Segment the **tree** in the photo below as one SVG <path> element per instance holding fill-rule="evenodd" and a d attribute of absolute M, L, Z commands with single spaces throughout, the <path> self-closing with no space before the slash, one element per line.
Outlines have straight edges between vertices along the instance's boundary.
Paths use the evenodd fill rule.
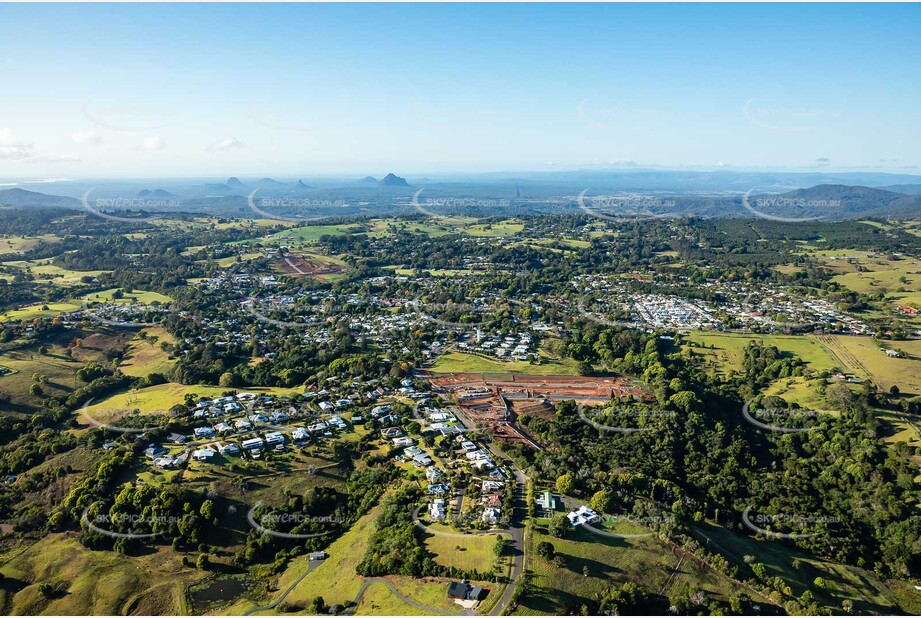
<path fill-rule="evenodd" d="M 210 499 L 206 499 L 202 504 L 200 508 L 200 515 L 206 520 L 210 522 L 214 519 L 215 513 L 214 514 L 215 509 L 214 502 Z"/>
<path fill-rule="evenodd" d="M 561 514 L 553 518 L 547 529 L 551 535 L 558 538 L 564 538 L 571 526 L 565 515 Z"/>
<path fill-rule="evenodd" d="M 207 553 L 203 553 L 199 555 L 199 556 L 196 562 L 196 567 L 201 570 L 205 570 L 209 568 L 210 564 L 210 559 Z"/>
<path fill-rule="evenodd" d="M 610 513 L 613 508 L 614 502 L 614 496 L 613 492 L 606 488 L 595 493 L 590 500 L 590 505 L 592 509 L 599 512 Z"/>
<path fill-rule="evenodd" d="M 511 548 L 511 544 L 510 540 L 500 535 L 499 535 L 494 546 L 494 553 L 497 558 L 500 558 L 504 556 L 509 552 Z"/>
<path fill-rule="evenodd" d="M 321 614 L 326 613 L 326 606 L 325 601 L 322 596 L 316 596 L 311 603 L 310 608 L 312 614 Z"/>
<path fill-rule="evenodd" d="M 548 541 L 540 541 L 537 545 L 536 549 L 537 555 L 549 561 L 553 560 L 555 556 L 555 548 L 553 544 Z"/>
<path fill-rule="evenodd" d="M 566 473 L 559 476 L 556 481 L 556 488 L 559 493 L 565 495 L 571 494 L 575 485 L 573 477 L 571 473 Z"/>

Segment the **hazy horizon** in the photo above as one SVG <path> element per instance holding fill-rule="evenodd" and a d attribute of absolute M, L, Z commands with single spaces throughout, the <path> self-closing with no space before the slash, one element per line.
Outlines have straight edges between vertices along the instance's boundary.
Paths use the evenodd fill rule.
<path fill-rule="evenodd" d="M 910 79 L 921 59 L 921 38 L 915 36 L 919 5 L 674 5 L 666 12 L 656 5 L 209 5 L 1 5 L 0 17 L 7 26 L 0 47 L 0 74 L 16 95 L 0 99 L 0 161 L 6 178 L 150 178 L 242 175 L 337 176 L 393 173 L 408 175 L 538 172 L 610 166 L 614 169 L 915 172 L 921 162 L 913 146 L 921 134 L 917 82 Z"/>

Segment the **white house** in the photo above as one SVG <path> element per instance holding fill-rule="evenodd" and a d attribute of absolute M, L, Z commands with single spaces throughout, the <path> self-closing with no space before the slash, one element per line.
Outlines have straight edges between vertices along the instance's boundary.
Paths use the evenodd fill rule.
<path fill-rule="evenodd" d="M 280 444 L 284 444 L 285 440 L 283 434 L 280 432 L 269 432 L 265 434 L 265 441 L 267 445 L 272 446 Z"/>
<path fill-rule="evenodd" d="M 597 523 L 602 519 L 599 515 L 589 507 L 582 505 L 576 510 L 567 514 L 567 518 L 573 526 L 580 526 L 584 524 L 592 524 Z"/>
<path fill-rule="evenodd" d="M 492 507 L 486 507 L 481 516 L 481 520 L 491 525 L 493 525 L 497 523 L 499 519 L 500 515 L 499 509 Z"/>
<path fill-rule="evenodd" d="M 230 443 L 226 444 L 218 445 L 218 449 L 221 455 L 236 455 L 240 453 L 240 449 L 238 445 L 234 443 Z"/>
<path fill-rule="evenodd" d="M 214 450 L 210 448 L 204 448 L 202 449 L 198 449 L 193 451 L 192 456 L 196 461 L 205 461 L 209 460 L 215 456 L 216 454 Z"/>
<path fill-rule="evenodd" d="M 261 450 L 265 447 L 262 439 L 258 437 L 245 440 L 242 443 L 243 448 L 248 451 Z"/>
<path fill-rule="evenodd" d="M 431 503 L 429 510 L 429 514 L 431 519 L 437 521 L 443 520 L 446 516 L 445 507 L 445 500 L 438 498 Z"/>
<path fill-rule="evenodd" d="M 195 436 L 199 438 L 208 438 L 214 436 L 215 432 L 214 428 L 208 427 L 196 427 L 194 431 Z"/>

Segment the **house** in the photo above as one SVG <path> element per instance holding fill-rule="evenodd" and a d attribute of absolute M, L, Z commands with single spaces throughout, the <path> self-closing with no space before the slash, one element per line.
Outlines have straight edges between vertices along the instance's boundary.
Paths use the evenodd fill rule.
<path fill-rule="evenodd" d="M 438 480 L 444 477 L 444 473 L 440 470 L 434 466 L 430 466 L 430 467 L 426 469 L 426 479 L 433 482 Z"/>
<path fill-rule="evenodd" d="M 302 442 L 308 440 L 309 434 L 307 430 L 301 427 L 294 429 L 291 435 L 294 442 Z"/>
<path fill-rule="evenodd" d="M 480 459 L 473 462 L 472 466 L 479 471 L 487 470 L 491 470 L 495 465 L 488 459 Z"/>
<path fill-rule="evenodd" d="M 260 451 L 264 448 L 264 444 L 262 439 L 258 437 L 253 438 L 242 441 L 242 445 L 243 449 L 250 451 Z"/>
<path fill-rule="evenodd" d="M 219 453 L 226 456 L 233 455 L 237 455 L 240 453 L 240 449 L 238 445 L 234 443 L 229 443 L 225 445 L 219 445 L 218 448 Z"/>
<path fill-rule="evenodd" d="M 891 357 L 898 358 L 900 355 L 898 351 L 891 349 L 887 349 L 886 348 L 885 353 L 888 357 Z"/>
<path fill-rule="evenodd" d="M 540 514 L 551 514 L 556 511 L 557 505 L 557 498 L 549 491 L 545 491 L 540 494 L 536 500 L 537 509 Z"/>
<path fill-rule="evenodd" d="M 233 428 L 229 424 L 225 422 L 221 422 L 214 426 L 215 431 L 219 434 L 224 434 L 233 432 Z"/>
<path fill-rule="evenodd" d="M 206 461 L 211 459 L 217 454 L 214 450 L 210 448 L 205 448 L 201 449 L 193 450 L 192 457 L 197 461 Z"/>
<path fill-rule="evenodd" d="M 208 438 L 214 436 L 215 432 L 213 428 L 209 427 L 198 427 L 194 429 L 194 435 L 198 438 Z"/>
<path fill-rule="evenodd" d="M 461 441 L 461 446 L 465 451 L 469 452 L 476 451 L 478 448 L 476 444 L 470 441 Z"/>
<path fill-rule="evenodd" d="M 317 561 L 326 559 L 326 553 L 323 551 L 319 551 L 315 552 L 311 552 L 308 557 L 310 561 Z"/>
<path fill-rule="evenodd" d="M 333 404 L 323 401 L 325 402 L 320 402 L 319 406 L 322 410 L 327 411 L 332 411 L 334 408 Z"/>
<path fill-rule="evenodd" d="M 234 426 L 238 431 L 250 431 L 252 428 L 252 424 L 247 420 L 243 419 L 239 419 L 235 421 Z"/>
<path fill-rule="evenodd" d="M 393 439 L 393 443 L 395 447 L 403 447 L 415 445 L 415 441 L 411 438 L 403 436 L 404 437 L 398 437 Z"/>
<path fill-rule="evenodd" d="M 166 449 L 159 445 L 154 444 L 150 444 L 147 449 L 144 450 L 145 454 L 148 458 L 155 459 L 164 455 L 167 453 Z"/>
<path fill-rule="evenodd" d="M 431 519 L 435 521 L 440 521 L 444 519 L 446 515 L 445 506 L 445 501 L 440 498 L 436 498 L 431 504 L 429 508 L 429 514 Z"/>
<path fill-rule="evenodd" d="M 450 582 L 447 593 L 449 598 L 467 601 L 478 601 L 482 599 L 484 595 L 484 589 L 480 586 L 472 586 L 465 580 L 462 582 Z"/>
<path fill-rule="evenodd" d="M 436 484 L 429 484 L 427 487 L 427 493 L 432 494 L 442 494 L 447 493 L 451 490 L 448 486 L 442 483 Z"/>
<path fill-rule="evenodd" d="M 498 521 L 500 517 L 500 513 L 499 509 L 490 506 L 485 508 L 481 516 L 481 520 L 491 525 L 495 525 Z"/>
<path fill-rule="evenodd" d="M 580 526 L 584 524 L 592 524 L 597 523 L 602 519 L 599 515 L 589 507 L 582 505 L 578 509 L 567 514 L 567 518 L 574 527 Z"/>
<path fill-rule="evenodd" d="M 394 438 L 402 436 L 403 434 L 402 430 L 398 427 L 389 427 L 382 430 L 381 433 L 382 437 L 387 438 Z"/>
<path fill-rule="evenodd" d="M 171 433 L 167 438 L 170 442 L 178 444 L 183 444 L 187 441 L 187 437 L 181 434 L 175 433 Z"/>
<path fill-rule="evenodd" d="M 269 432 L 265 434 L 265 441 L 268 446 L 283 445 L 285 441 L 282 432 Z"/>

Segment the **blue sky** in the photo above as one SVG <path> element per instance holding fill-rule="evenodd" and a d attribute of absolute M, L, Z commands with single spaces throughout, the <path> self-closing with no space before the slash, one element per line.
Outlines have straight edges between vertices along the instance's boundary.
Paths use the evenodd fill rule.
<path fill-rule="evenodd" d="M 863 169 L 913 173 L 921 163 L 921 99 L 921 5 L 503 5 L 213 5 L 4 5 L 0 6 L 0 176 L 66 177 L 264 174 L 305 177 L 341 173 L 407 173 L 555 169 L 607 165 L 714 168 Z"/>

